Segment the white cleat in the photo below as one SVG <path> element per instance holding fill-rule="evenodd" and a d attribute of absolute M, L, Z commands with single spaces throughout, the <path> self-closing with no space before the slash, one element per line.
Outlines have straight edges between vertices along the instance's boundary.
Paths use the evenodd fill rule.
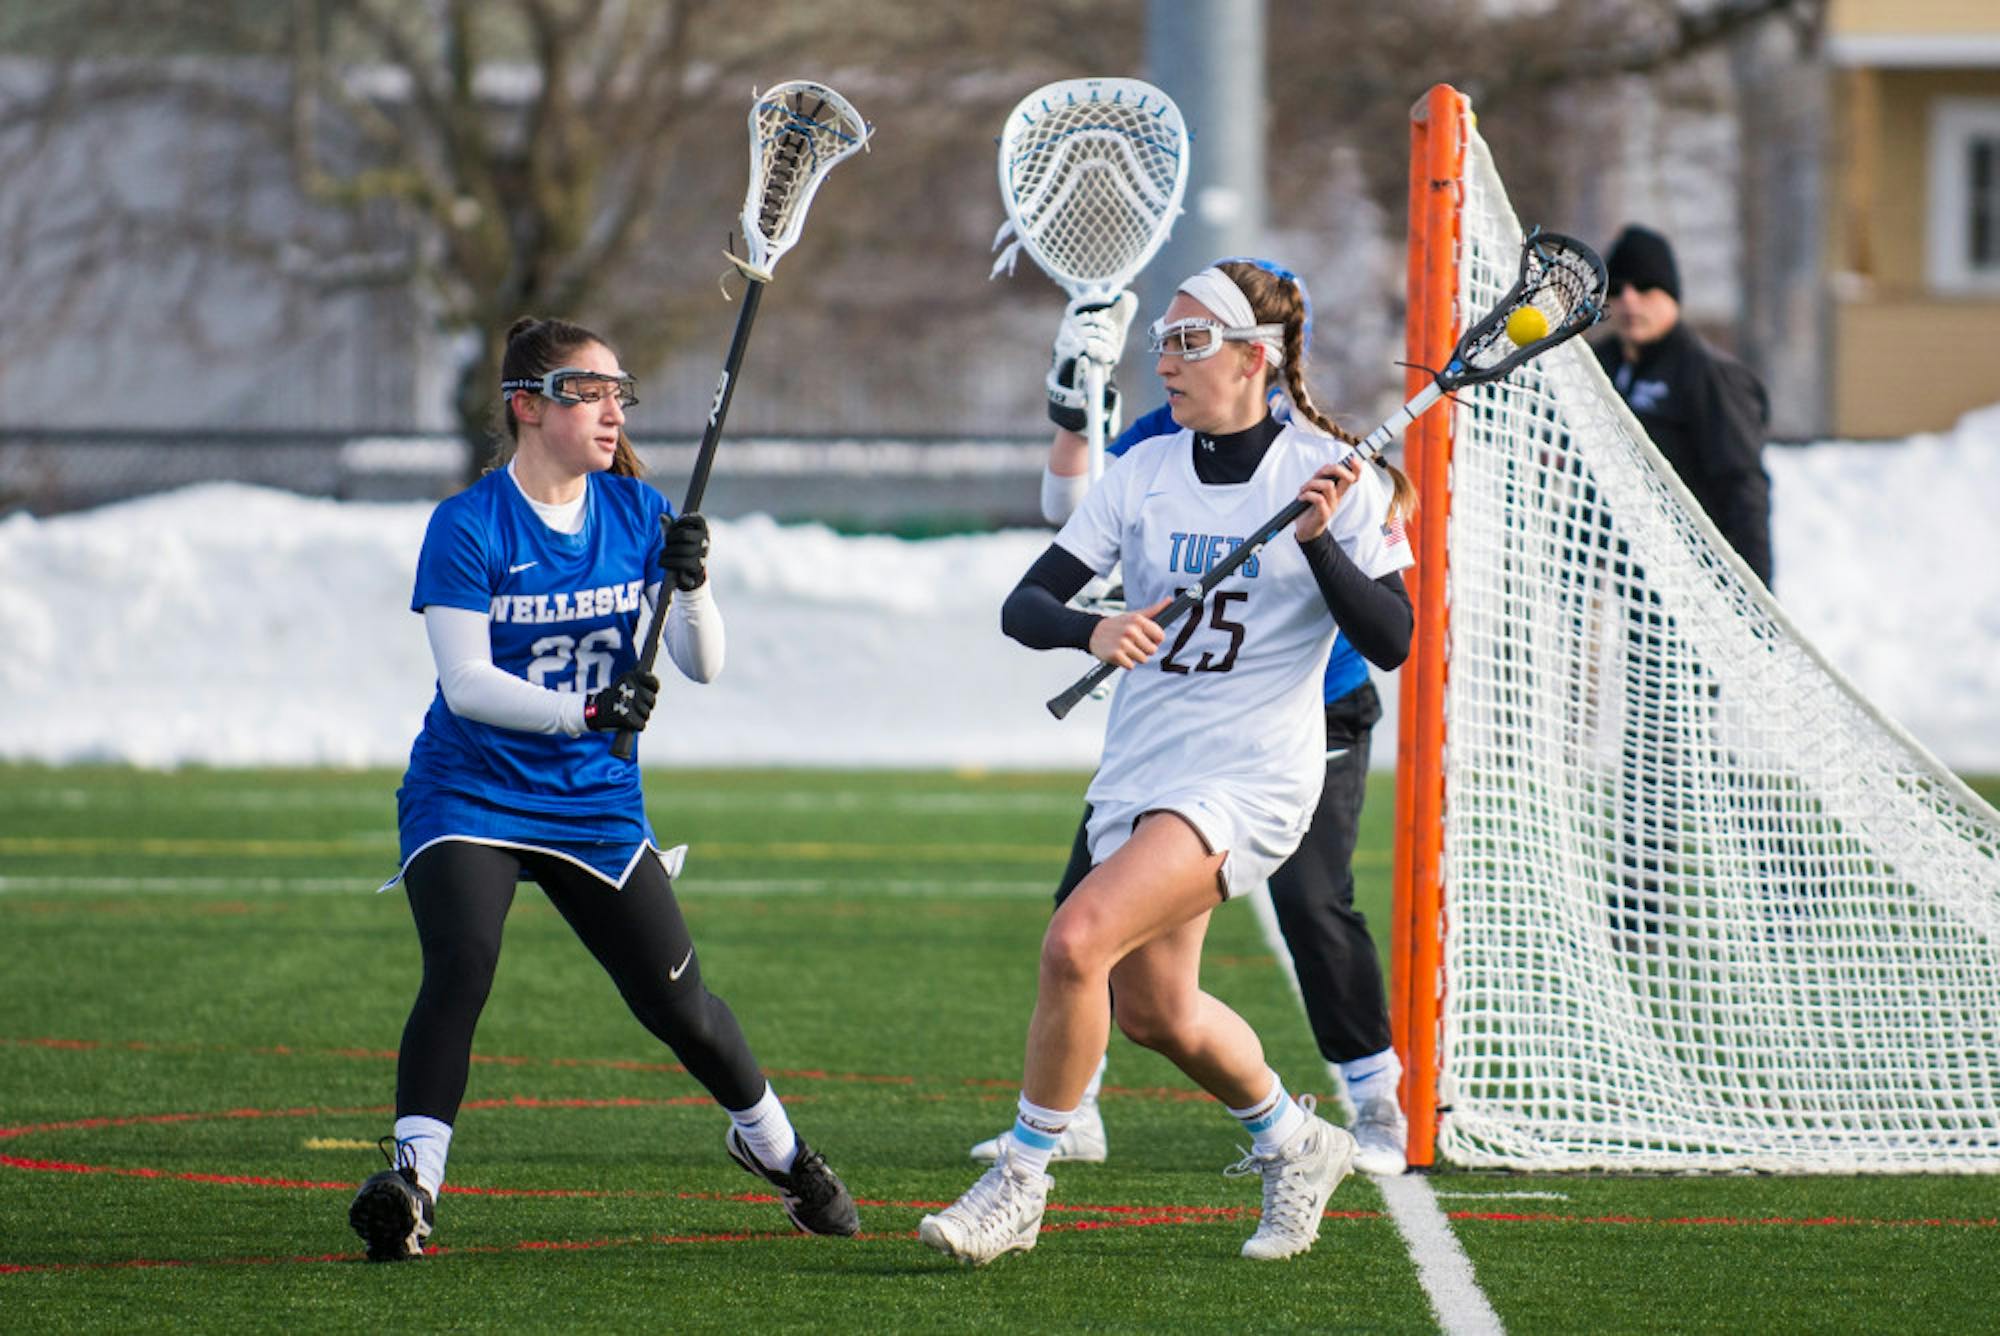
<path fill-rule="evenodd" d="M 983 1265 L 1010 1251 L 1024 1251 L 1034 1248 L 1052 1181 L 1046 1174 L 1016 1172 L 1011 1155 L 1003 1151 L 996 1163 L 957 1201 L 937 1214 L 923 1216 L 918 1229 L 922 1242 L 969 1265 Z"/>
<path fill-rule="evenodd" d="M 1317 1117 L 1313 1096 L 1301 1096 L 1298 1102 L 1308 1115 L 1307 1126 L 1275 1154 L 1268 1156 L 1249 1155 L 1225 1172 L 1226 1177 L 1261 1173 L 1263 1184 L 1262 1216 L 1257 1230 L 1241 1249 L 1242 1256 L 1255 1260 L 1282 1260 L 1311 1249 L 1317 1237 L 1328 1198 L 1354 1166 L 1356 1141 L 1348 1132 Z"/>
<path fill-rule="evenodd" d="M 1351 1129 L 1357 1145 L 1354 1168 L 1371 1175 L 1396 1176 L 1406 1172 L 1407 1121 L 1392 1095 L 1370 1101 L 1362 1107 Z"/>
<path fill-rule="evenodd" d="M 1081 1105 L 1060 1138 L 1051 1156 L 1051 1162 L 1103 1163 L 1107 1158 L 1108 1144 L 1102 1117 L 1097 1102 L 1093 1100 Z M 970 1149 L 970 1157 L 976 1161 L 989 1164 L 995 1163 L 1001 1139 L 997 1137 L 979 1143 Z"/>

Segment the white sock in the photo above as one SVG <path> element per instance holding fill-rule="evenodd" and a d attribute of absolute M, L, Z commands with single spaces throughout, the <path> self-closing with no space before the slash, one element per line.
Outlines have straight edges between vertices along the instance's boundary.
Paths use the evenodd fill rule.
<path fill-rule="evenodd" d="M 1047 1109 L 1034 1104 L 1023 1094 L 1018 1101 L 1016 1122 L 1006 1135 L 1012 1144 L 1009 1158 L 1016 1171 L 1032 1175 L 1045 1175 L 1052 1154 L 1077 1110 L 1060 1111 Z"/>
<path fill-rule="evenodd" d="M 765 1092 L 756 1104 L 745 1110 L 727 1112 L 741 1137 L 761 1165 L 782 1172 L 790 1171 L 797 1154 L 797 1138 L 783 1106 L 767 1081 Z"/>
<path fill-rule="evenodd" d="M 1385 1097 L 1396 1102 L 1402 1069 L 1398 1055 L 1392 1047 L 1378 1053 L 1339 1064 L 1350 1098 L 1357 1110 L 1369 1103 Z"/>
<path fill-rule="evenodd" d="M 429 1193 L 435 1203 L 443 1183 L 450 1142 L 453 1132 L 452 1125 L 422 1115 L 396 1118 L 393 1131 L 397 1146 L 399 1164 L 406 1161 L 414 1166 L 419 1186 Z"/>
<path fill-rule="evenodd" d="M 1250 1108 L 1229 1110 L 1253 1136 L 1253 1153 L 1260 1156 L 1274 1155 L 1306 1126 L 1306 1113 L 1289 1095 L 1277 1074 L 1272 1071 L 1270 1093 Z"/>
<path fill-rule="evenodd" d="M 1102 1057 L 1087 1085 L 1079 1108 L 1097 1104 L 1108 1063 L 1108 1055 Z"/>

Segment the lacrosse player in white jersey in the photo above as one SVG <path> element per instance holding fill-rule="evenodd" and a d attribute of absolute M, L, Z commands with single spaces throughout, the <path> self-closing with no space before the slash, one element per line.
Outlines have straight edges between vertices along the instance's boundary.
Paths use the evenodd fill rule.
<path fill-rule="evenodd" d="M 1199 958 L 1210 912 L 1264 882 L 1293 852 L 1309 824 L 1324 775 L 1322 676 L 1338 626 L 1399 642 L 1368 657 L 1401 662 L 1412 622 L 1407 596 L 1389 576 L 1411 564 L 1399 521 L 1408 483 L 1352 458 L 1345 439 L 1309 402 L 1297 373 L 1304 317 L 1298 291 L 1252 263 L 1225 262 L 1187 278 L 1149 337 L 1178 431 L 1137 445 L 1088 494 L 1004 604 L 1003 630 L 1032 649 L 1077 648 L 1129 672 L 1111 707 L 1103 759 L 1088 791 L 1091 871 L 1057 910 L 1045 934 L 1018 1114 L 990 1169 L 956 1203 L 919 1223 L 925 1243 L 975 1265 L 1035 1244 L 1051 1180 L 1045 1170 L 1101 1059 L 1113 1016 L 1127 1037 L 1168 1057 L 1242 1122 L 1254 1145 L 1229 1174 L 1262 1176 L 1264 1211 L 1242 1255 L 1262 1260 L 1290 1257 L 1313 1246 L 1328 1197 L 1353 1165 L 1355 1140 L 1288 1093 L 1247 1022 L 1199 987 Z M 1294 498 L 1310 504 L 1290 535 L 1273 540 L 1167 634 L 1152 617 Z M 1069 597 L 1120 562 L 1130 611 L 1105 617 L 1065 606 Z M 1287 364 L 1300 422 L 1280 424 L 1269 415 L 1267 390 Z"/>
<path fill-rule="evenodd" d="M 1356 1169 L 1376 1175 L 1405 1172 L 1407 1125 L 1397 1095 L 1402 1066 L 1391 1043 L 1389 1007 L 1376 947 L 1365 916 L 1356 908 L 1352 860 L 1366 792 L 1370 736 L 1382 710 L 1358 636 L 1369 649 L 1399 663 L 1407 647 L 1391 625 L 1383 629 L 1341 626 L 1324 672 L 1325 772 L 1321 796 L 1299 849 L 1269 879 L 1270 902 L 1292 961 L 1312 1033 L 1323 1058 L 1339 1068 L 1355 1113 Z M 1077 368 L 1086 356 L 1108 367 L 1119 361 L 1136 300 L 1128 291 L 1109 303 L 1066 310 L 1054 343 L 1048 380 L 1049 416 L 1057 427 L 1042 485 L 1043 516 L 1058 526 L 1073 512 L 1090 486 L 1083 400 Z M 1301 311 L 1299 344 L 1269 392 L 1273 416 L 1282 420 L 1294 411 L 1294 400 L 1311 404 L 1302 369 L 1312 350 L 1312 303 L 1303 278 L 1265 258 L 1231 257 L 1255 266 L 1297 291 Z M 1110 1151 L 1099 1099 L 1106 1066 L 1101 1062 L 1050 1162 L 1103 1162 Z M 1146 440 L 1180 430 L 1167 405 L 1144 414 L 1105 448 L 1117 459 Z M 1054 899 L 1060 905 L 1091 870 L 1086 809 Z M 991 1164 L 1001 1143 L 996 1137 L 974 1145 L 971 1158 Z M 1108 402 L 1117 403 L 1116 387 L 1107 386 Z M 1399 572 L 1383 578 L 1399 589 Z"/>
<path fill-rule="evenodd" d="M 520 880 L 534 880 L 614 981 L 630 1010 L 730 1115 L 724 1149 L 746 1170 L 772 1185 L 795 1228 L 811 1233 L 853 1236 L 859 1220 L 850 1194 L 819 1153 L 798 1138 L 727 1004 L 709 990 L 671 883 L 682 851 L 661 852 L 646 815 L 637 760 L 613 754 L 617 732 L 645 730 L 661 685 L 637 654 L 646 618 L 671 593 L 663 639 L 672 662 L 693 681 L 712 681 L 723 665 L 723 626 L 706 581 L 707 525 L 698 513 L 675 517 L 661 493 L 644 483 L 622 425 L 636 390 L 612 349 L 591 331 L 565 321 L 524 319 L 510 329 L 501 369 L 505 428 L 515 447 L 509 462 L 436 508 L 419 559 L 411 607 L 422 614 L 437 663 L 437 687 L 398 796 L 403 881 L 421 946 L 422 978 L 398 1050 L 395 1125 L 382 1146 L 391 1164 L 362 1183 L 348 1217 L 375 1262 L 423 1256 L 466 1083 L 475 1028 L 494 979 L 504 923 Z"/>

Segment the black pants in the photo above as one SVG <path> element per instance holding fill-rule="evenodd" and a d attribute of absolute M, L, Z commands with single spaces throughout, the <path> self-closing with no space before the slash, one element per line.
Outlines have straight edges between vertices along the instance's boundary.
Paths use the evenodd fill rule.
<path fill-rule="evenodd" d="M 727 1110 L 744 1110 L 760 1100 L 767 1085 L 732 1011 L 703 985 L 693 944 L 664 867 L 650 854 L 642 856 L 624 887 L 615 890 L 579 867 L 550 855 L 447 840 L 426 850 L 411 862 L 404 879 L 422 950 L 423 979 L 404 1031 L 397 1068 L 397 1116 L 425 1116 L 453 1124 L 464 1095 L 474 1032 L 494 978 L 506 916 L 514 898 L 519 870 L 526 869 L 615 983 L 640 1023 L 669 1047 L 697 1081 Z"/>
<path fill-rule="evenodd" d="M 1296 972 L 1317 1046 L 1327 1061 L 1338 1063 L 1373 1055 L 1391 1046 L 1390 1022 L 1380 964 L 1364 915 L 1355 908 L 1351 862 L 1364 798 L 1372 727 L 1381 719 L 1381 704 L 1371 682 L 1326 706 L 1327 757 L 1324 787 L 1310 826 L 1294 854 L 1269 879 L 1272 902 Z M 1090 814 L 1087 807 L 1056 900 L 1059 905 L 1091 870 L 1086 831 Z"/>

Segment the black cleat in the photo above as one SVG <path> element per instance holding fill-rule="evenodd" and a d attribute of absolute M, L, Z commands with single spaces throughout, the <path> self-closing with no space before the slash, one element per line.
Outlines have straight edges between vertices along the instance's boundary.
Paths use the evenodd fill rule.
<path fill-rule="evenodd" d="M 397 1156 L 387 1145 L 393 1138 L 384 1137 L 382 1149 L 393 1165 L 372 1175 L 360 1187 L 348 1210 L 350 1225 L 365 1243 L 368 1260 L 379 1262 L 400 1261 L 423 1256 L 425 1239 L 432 1233 L 434 1222 L 434 1203 L 430 1194 L 418 1185 L 414 1166 L 407 1162 L 396 1164 Z"/>
<path fill-rule="evenodd" d="M 792 1168 L 787 1172 L 763 1167 L 732 1124 L 724 1142 L 729 1155 L 746 1170 L 778 1189 L 786 1214 L 798 1231 L 819 1235 L 852 1236 L 859 1231 L 858 1211 L 843 1181 L 828 1167 L 824 1158 L 800 1139 Z"/>

